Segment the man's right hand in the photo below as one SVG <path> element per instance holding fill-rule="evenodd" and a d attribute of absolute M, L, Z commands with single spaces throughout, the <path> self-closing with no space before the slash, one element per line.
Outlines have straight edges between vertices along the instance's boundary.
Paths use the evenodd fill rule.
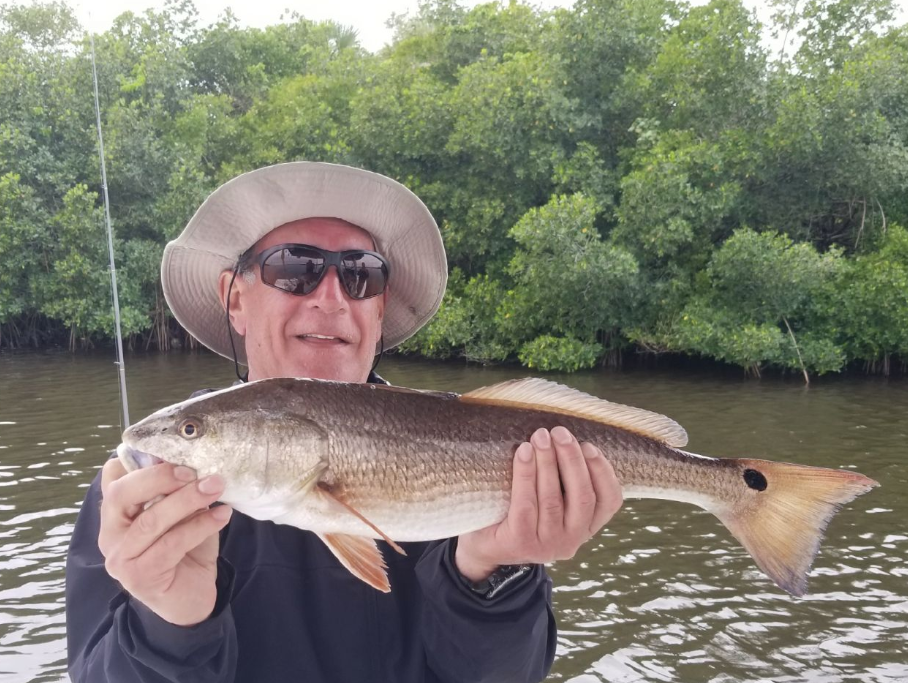
<path fill-rule="evenodd" d="M 211 616 L 216 600 L 217 557 L 219 550 L 219 532 L 229 521 L 233 509 L 226 506 L 209 507 L 224 491 L 224 482 L 217 474 L 198 481 L 193 470 L 164 463 L 127 473 L 121 462 L 116 457 L 106 463 L 102 471 L 102 497 L 99 548 L 104 556 L 106 569 L 129 593 L 166 621 L 189 627 Z M 145 504 L 160 498 L 156 503 L 146 509 Z"/>

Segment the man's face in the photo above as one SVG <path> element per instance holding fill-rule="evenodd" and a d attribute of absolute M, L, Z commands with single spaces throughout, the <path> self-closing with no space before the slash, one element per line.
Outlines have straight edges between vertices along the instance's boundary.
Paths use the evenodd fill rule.
<path fill-rule="evenodd" d="M 250 380 L 274 377 L 306 377 L 363 383 L 367 378 L 381 334 L 381 321 L 389 288 L 381 295 L 362 300 L 350 299 L 340 282 L 335 267 L 331 267 L 313 292 L 304 296 L 296 296 L 262 284 L 260 270 L 257 265 L 250 268 L 256 277 L 249 283 L 242 275 L 236 278 L 231 296 L 230 313 L 234 328 L 245 338 Z M 354 249 L 374 250 L 371 236 L 364 230 L 336 218 L 308 218 L 286 224 L 272 230 L 255 245 L 253 252 L 256 256 L 269 247 L 284 243 L 300 243 L 335 251 Z M 221 297 L 224 303 L 232 271 L 221 273 L 220 283 Z"/>

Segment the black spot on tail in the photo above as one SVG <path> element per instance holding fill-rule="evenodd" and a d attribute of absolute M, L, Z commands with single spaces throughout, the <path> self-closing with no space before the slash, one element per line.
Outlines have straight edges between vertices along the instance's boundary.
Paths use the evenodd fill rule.
<path fill-rule="evenodd" d="M 759 491 L 763 491 L 767 488 L 768 484 L 766 477 L 759 471 L 752 469 L 746 469 L 743 474 L 744 481 L 750 488 Z"/>

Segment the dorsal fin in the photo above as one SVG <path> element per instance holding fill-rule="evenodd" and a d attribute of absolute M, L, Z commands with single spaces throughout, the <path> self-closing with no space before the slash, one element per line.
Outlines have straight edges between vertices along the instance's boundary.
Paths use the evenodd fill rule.
<path fill-rule="evenodd" d="M 504 382 L 475 390 L 461 396 L 460 400 L 471 403 L 482 403 L 542 410 L 567 414 L 635 432 L 677 448 L 685 447 L 688 440 L 686 432 L 677 422 L 663 415 L 649 411 L 607 401 L 567 386 L 539 378 L 524 378 Z"/>

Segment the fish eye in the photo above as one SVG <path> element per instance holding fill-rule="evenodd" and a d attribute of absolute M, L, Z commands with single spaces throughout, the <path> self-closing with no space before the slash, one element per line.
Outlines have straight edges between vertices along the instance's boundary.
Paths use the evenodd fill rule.
<path fill-rule="evenodd" d="M 198 438 L 202 433 L 202 426 L 200 421 L 194 418 L 188 418 L 181 423 L 178 428 L 180 435 L 187 439 L 191 439 Z"/>

